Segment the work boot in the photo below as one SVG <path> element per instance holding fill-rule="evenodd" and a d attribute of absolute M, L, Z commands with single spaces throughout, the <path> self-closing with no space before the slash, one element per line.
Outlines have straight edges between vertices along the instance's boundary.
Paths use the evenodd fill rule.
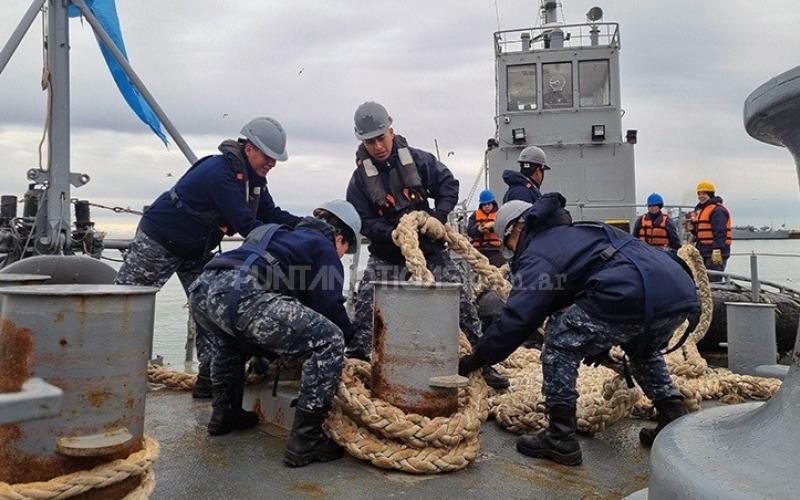
<path fill-rule="evenodd" d="M 259 418 L 257 413 L 242 409 L 220 408 L 214 407 L 207 429 L 209 434 L 215 436 L 224 435 L 237 430 L 244 430 L 256 427 L 259 423 Z"/>
<path fill-rule="evenodd" d="M 522 435 L 517 442 L 517 451 L 531 457 L 549 459 L 558 463 L 571 466 L 576 466 L 582 464 L 582 455 L 579 443 L 576 437 L 576 407 L 556 406 L 549 408 L 549 428 L 536 434 Z"/>
<path fill-rule="evenodd" d="M 206 364 L 202 364 L 198 366 L 198 375 L 192 390 L 192 397 L 196 399 L 211 399 L 213 396 L 210 375 L 210 367 Z"/>
<path fill-rule="evenodd" d="M 243 430 L 253 428 L 259 424 L 259 418 L 256 412 L 247 411 L 242 408 L 244 381 L 243 365 L 239 365 L 232 375 L 232 380 L 215 381 L 212 387 L 213 397 L 213 411 L 207 429 L 209 434 L 213 436 L 224 435 L 236 430 Z"/>
<path fill-rule="evenodd" d="M 495 369 L 491 366 L 483 366 L 482 372 L 484 379 L 488 386 L 494 389 L 498 390 L 502 390 L 507 389 L 510 385 L 508 378 L 504 377 Z"/>
<path fill-rule="evenodd" d="M 284 456 L 284 463 L 291 467 L 300 467 L 315 462 L 326 462 L 341 458 L 344 450 L 324 433 L 322 425 L 328 414 L 328 409 L 309 411 L 296 407 L 292 429 Z"/>
<path fill-rule="evenodd" d="M 665 399 L 654 401 L 654 405 L 657 411 L 657 426 L 654 428 L 641 428 L 639 435 L 640 441 L 643 446 L 650 448 L 655 440 L 656 436 L 667 424 L 680 417 L 687 414 L 687 412 L 683 403 L 683 398 L 679 396 L 672 396 Z"/>

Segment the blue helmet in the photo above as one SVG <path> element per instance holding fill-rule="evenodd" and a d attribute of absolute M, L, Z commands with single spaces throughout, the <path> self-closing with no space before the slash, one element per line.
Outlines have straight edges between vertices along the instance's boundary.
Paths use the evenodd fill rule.
<path fill-rule="evenodd" d="M 482 205 L 487 203 L 491 203 L 496 201 L 495 195 L 491 192 L 493 191 L 487 189 L 482 191 L 479 196 L 479 204 Z"/>
<path fill-rule="evenodd" d="M 652 206 L 657 205 L 663 207 L 664 202 L 662 196 L 657 193 L 653 193 L 648 196 L 648 197 L 646 202 L 648 206 Z"/>

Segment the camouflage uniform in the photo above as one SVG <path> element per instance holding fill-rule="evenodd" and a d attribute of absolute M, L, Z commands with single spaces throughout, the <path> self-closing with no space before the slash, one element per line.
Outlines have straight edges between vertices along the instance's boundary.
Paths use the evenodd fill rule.
<path fill-rule="evenodd" d="M 367 265 L 354 298 L 354 306 L 355 316 L 353 321 L 354 331 L 353 339 L 348 345 L 347 354 L 351 357 L 367 358 L 372 349 L 372 331 L 374 287 L 370 282 L 377 281 L 404 281 L 409 279 L 410 274 L 406 266 L 394 265 L 374 255 L 370 255 Z M 471 344 L 475 344 L 480 335 L 481 327 L 477 309 L 470 299 L 470 291 L 460 269 L 446 252 L 430 256 L 427 260 L 427 267 L 433 274 L 436 281 L 461 284 L 460 301 L 460 326 L 469 340 Z"/>
<path fill-rule="evenodd" d="M 647 397 L 653 401 L 660 400 L 673 396 L 680 397 L 680 393 L 673 385 L 663 357 L 659 351 L 670 338 L 674 331 L 687 317 L 687 313 L 678 313 L 653 322 L 647 331 L 642 324 L 613 324 L 593 317 L 577 306 L 573 305 L 566 309 L 552 314 L 549 320 L 541 357 L 543 376 L 543 391 L 548 407 L 559 406 L 574 406 L 578 398 L 576 386 L 579 364 L 581 359 L 599 354 L 616 345 L 621 345 L 629 357 L 631 372 Z"/>
<path fill-rule="evenodd" d="M 297 407 L 310 412 L 330 408 L 339 380 L 344 361 L 344 337 L 339 327 L 325 317 L 290 296 L 266 290 L 253 275 L 246 275 L 241 281 L 241 295 L 235 311 L 236 328 L 232 328 L 228 293 L 234 286 L 239 270 L 206 270 L 190 288 L 190 301 L 196 320 L 208 330 L 212 385 L 226 387 L 233 383 L 244 356 L 256 354 L 292 359 L 304 359 Z"/>
<path fill-rule="evenodd" d="M 124 262 L 116 275 L 115 283 L 125 285 L 154 286 L 161 288 L 175 272 L 176 273 L 187 296 L 189 287 L 200 275 L 205 265 L 213 256 L 209 253 L 196 260 L 189 260 L 174 256 L 160 244 L 139 229 L 125 254 Z M 201 365 L 205 365 L 208 357 L 208 349 L 203 328 L 196 328 L 196 343 L 198 360 Z"/>

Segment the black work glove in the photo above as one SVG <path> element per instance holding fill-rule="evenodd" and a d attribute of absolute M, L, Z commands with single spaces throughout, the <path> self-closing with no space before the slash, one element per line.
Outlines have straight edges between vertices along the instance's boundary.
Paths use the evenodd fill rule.
<path fill-rule="evenodd" d="M 444 224 L 448 223 L 447 222 L 448 216 L 448 212 L 438 209 L 434 209 L 431 213 L 431 215 Z"/>
<path fill-rule="evenodd" d="M 612 357 L 611 359 L 610 352 L 610 348 L 607 350 L 599 353 L 595 355 L 586 357 L 583 361 L 583 364 L 596 367 L 607 364 L 616 364 Z"/>
<path fill-rule="evenodd" d="M 432 239 L 424 235 L 419 235 L 419 246 L 422 251 L 424 255 L 428 256 L 434 254 L 443 250 L 443 245 L 440 241 Z"/>
<path fill-rule="evenodd" d="M 459 375 L 464 376 L 468 376 L 472 372 L 481 368 L 486 364 L 476 353 L 473 353 L 468 355 L 464 356 L 459 359 L 458 371 Z"/>

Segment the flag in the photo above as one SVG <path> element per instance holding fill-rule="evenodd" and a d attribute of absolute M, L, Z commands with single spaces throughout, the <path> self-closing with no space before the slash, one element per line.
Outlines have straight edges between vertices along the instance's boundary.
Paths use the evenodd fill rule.
<path fill-rule="evenodd" d="M 144 123 L 167 145 L 167 138 L 161 127 L 160 121 L 153 110 L 128 78 L 123 69 L 116 61 L 111 53 L 104 45 L 100 39 L 96 37 L 105 61 L 120 92 L 129 106 Z M 85 0 L 87 5 L 126 59 L 128 58 L 124 43 L 114 0 Z M 69 11 L 69 17 L 80 17 L 82 12 L 76 7 L 70 4 Z"/>

